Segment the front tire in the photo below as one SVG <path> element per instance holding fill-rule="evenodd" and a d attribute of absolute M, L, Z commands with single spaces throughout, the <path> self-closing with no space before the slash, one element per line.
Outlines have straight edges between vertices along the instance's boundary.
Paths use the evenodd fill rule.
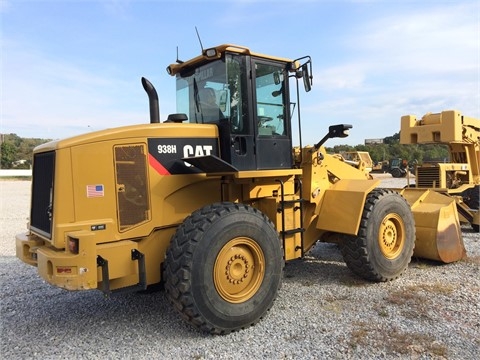
<path fill-rule="evenodd" d="M 399 277 L 407 268 L 413 254 L 415 239 L 415 228 L 413 215 L 407 201 L 399 194 L 389 189 L 376 189 L 367 196 L 365 203 L 359 230 L 358 236 L 345 236 L 341 249 L 344 260 L 349 268 L 356 274 L 368 280 L 379 282 L 389 281 Z"/>
<path fill-rule="evenodd" d="M 265 215 L 256 209 L 246 205 L 230 203 L 217 203 L 205 207 L 192 213 L 179 227 L 172 239 L 164 265 L 164 281 L 168 299 L 186 320 L 201 330 L 216 334 L 222 334 L 253 325 L 260 320 L 271 307 L 277 295 L 281 282 L 283 266 L 283 255 L 278 234 L 273 225 Z"/>

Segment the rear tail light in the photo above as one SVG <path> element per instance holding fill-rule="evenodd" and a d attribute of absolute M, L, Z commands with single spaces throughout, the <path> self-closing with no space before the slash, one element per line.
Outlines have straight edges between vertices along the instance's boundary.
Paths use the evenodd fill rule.
<path fill-rule="evenodd" d="M 74 254 L 78 254 L 79 252 L 79 239 L 70 237 L 68 237 L 68 248 L 70 253 Z"/>

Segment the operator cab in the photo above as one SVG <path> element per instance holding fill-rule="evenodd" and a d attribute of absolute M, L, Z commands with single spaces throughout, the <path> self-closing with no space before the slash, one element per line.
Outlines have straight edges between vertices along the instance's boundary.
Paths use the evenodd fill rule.
<path fill-rule="evenodd" d="M 186 114 L 190 123 L 215 124 L 219 127 L 220 139 L 221 159 L 239 170 L 281 169 L 293 167 L 291 123 L 290 115 L 289 72 L 296 71 L 294 62 L 290 60 L 253 54 L 247 49 L 229 45 L 223 45 L 216 48 L 205 50 L 202 55 L 185 63 L 173 64 L 167 69 L 170 74 L 176 74 L 176 84 L 177 112 Z"/>

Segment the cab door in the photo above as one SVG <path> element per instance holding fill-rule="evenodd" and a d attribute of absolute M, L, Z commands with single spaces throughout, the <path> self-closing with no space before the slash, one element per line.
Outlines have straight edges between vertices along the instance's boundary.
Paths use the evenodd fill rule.
<path fill-rule="evenodd" d="M 221 158 L 239 170 L 253 170 L 257 169 L 257 162 L 255 156 L 255 135 L 252 122 L 253 122 L 251 100 L 250 81 L 248 76 L 250 67 L 249 56 L 234 54 L 226 54 L 227 76 L 227 100 L 225 106 L 226 109 L 227 119 L 219 122 L 221 153 Z"/>
<path fill-rule="evenodd" d="M 285 64 L 257 59 L 252 58 L 253 105 L 253 122 L 255 141 L 255 150 L 257 169 L 269 169 L 292 168 L 292 148 L 290 122 L 288 100 L 289 96 L 288 91 L 288 75 L 285 70 Z"/>

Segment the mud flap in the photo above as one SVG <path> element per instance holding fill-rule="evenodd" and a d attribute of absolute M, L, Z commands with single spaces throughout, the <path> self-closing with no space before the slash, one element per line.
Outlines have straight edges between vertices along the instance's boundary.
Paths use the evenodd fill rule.
<path fill-rule="evenodd" d="M 434 191 L 422 189 L 415 189 L 411 188 L 402 190 L 402 195 L 405 197 L 411 208 L 415 219 L 416 237 L 414 256 L 448 263 L 460 260 L 466 256 L 466 252 L 463 241 L 455 200 L 450 197 Z"/>

